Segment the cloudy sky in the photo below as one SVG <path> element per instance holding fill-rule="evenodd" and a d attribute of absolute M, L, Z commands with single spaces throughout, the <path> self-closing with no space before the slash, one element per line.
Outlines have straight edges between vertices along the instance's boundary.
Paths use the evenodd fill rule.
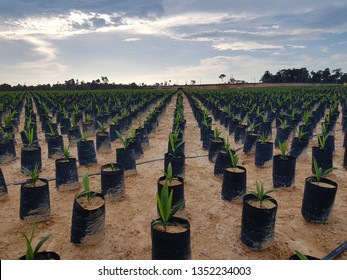
<path fill-rule="evenodd" d="M 110 82 L 121 83 L 143 83 L 150 84 L 168 82 L 179 84 L 190 83 L 192 79 L 198 83 L 220 83 L 219 74 L 249 82 L 258 81 L 266 69 L 274 73 L 283 68 L 298 68 L 305 67 L 309 70 L 331 69 L 342 68 L 342 72 L 347 72 L 347 0 L 310 0 L 292 1 L 246 0 L 242 1 L 230 0 L 98 0 L 0 0 L 0 83 L 31 85 L 58 82 L 63 83 L 71 78 L 88 81 L 107 76 Z"/>

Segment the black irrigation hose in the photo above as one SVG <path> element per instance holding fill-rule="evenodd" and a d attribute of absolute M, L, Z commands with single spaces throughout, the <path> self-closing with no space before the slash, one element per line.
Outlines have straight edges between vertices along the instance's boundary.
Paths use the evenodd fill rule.
<path fill-rule="evenodd" d="M 23 182 L 15 182 L 6 184 L 6 186 L 15 185 L 20 185 L 24 183 L 26 183 L 26 181 L 21 181 Z M 99 172 L 95 173 L 89 174 L 89 176 L 101 175 L 101 172 Z M 54 181 L 57 179 L 55 178 L 48 178 L 45 180 L 50 181 Z M 81 175 L 77 177 L 81 178 L 84 177 L 82 176 L 84 175 Z"/>
<path fill-rule="evenodd" d="M 165 159 L 163 158 L 157 158 L 159 159 L 148 160 L 150 161 L 140 162 L 135 165 L 140 165 L 149 163 L 158 161 L 162 161 Z M 184 157 L 187 159 L 198 158 L 202 157 L 206 157 L 209 155 L 198 155 L 194 156 L 190 156 Z"/>
<path fill-rule="evenodd" d="M 157 158 L 159 159 L 155 159 L 147 161 L 136 163 L 136 165 L 140 165 L 149 163 L 153 162 L 160 161 L 164 160 L 164 158 Z"/>
<path fill-rule="evenodd" d="M 157 158 L 159 159 L 154 159 L 142 162 L 137 163 L 136 165 L 140 165 L 154 162 L 158 161 L 162 161 L 165 159 L 163 158 Z M 26 182 L 27 181 L 24 181 L 20 182 L 12 182 L 5 185 L 7 186 L 9 186 L 14 185 L 12 186 L 20 185 Z M 191 156 L 185 158 L 187 159 L 198 158 L 202 157 L 206 157 L 209 155 L 197 155 L 195 156 Z M 101 172 L 99 172 L 90 174 L 88 175 L 91 176 L 101 175 Z M 54 181 L 57 179 L 55 178 L 48 178 L 47 181 Z M 83 176 L 84 175 L 80 175 L 79 178 L 82 178 Z"/>

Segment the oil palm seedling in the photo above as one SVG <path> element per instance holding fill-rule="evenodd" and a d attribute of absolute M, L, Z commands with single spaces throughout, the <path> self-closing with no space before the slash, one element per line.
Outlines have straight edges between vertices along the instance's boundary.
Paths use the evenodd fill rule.
<path fill-rule="evenodd" d="M 273 167 L 272 171 L 273 181 L 273 187 L 278 188 L 290 188 L 294 187 L 295 177 L 296 158 L 288 153 L 288 141 L 283 142 L 279 141 L 278 143 L 280 151 L 280 154 L 273 156 Z"/>
<path fill-rule="evenodd" d="M 265 132 L 263 132 L 258 134 L 258 140 L 256 141 L 255 148 L 255 165 L 258 167 L 264 166 L 264 165 L 272 160 L 273 156 L 273 144 L 268 137 L 268 134 Z"/>
<path fill-rule="evenodd" d="M 214 130 L 212 138 L 210 139 L 208 157 L 209 161 L 215 163 L 219 150 L 222 149 L 224 139 L 220 137 L 222 132 L 221 131 L 218 127 L 215 127 Z"/>
<path fill-rule="evenodd" d="M 97 125 L 99 126 L 99 132 L 96 133 L 96 149 L 98 153 L 109 153 L 111 150 L 111 145 L 109 133 L 105 125 L 99 121 L 97 121 Z"/>
<path fill-rule="evenodd" d="M 20 219 L 27 221 L 43 221 L 49 219 L 51 210 L 50 209 L 50 202 L 49 185 L 48 180 L 39 177 L 39 164 L 36 164 L 33 170 L 22 166 L 21 170 L 24 174 L 30 178 L 21 184 L 20 197 Z"/>
<path fill-rule="evenodd" d="M 4 121 L 5 127 L 10 127 L 13 123 L 14 118 L 17 112 L 18 111 L 12 110 L 10 108 L 10 110 L 6 112 L 5 118 Z"/>
<path fill-rule="evenodd" d="M 229 201 L 234 200 L 243 196 L 246 192 L 246 187 L 247 175 L 246 168 L 238 165 L 239 160 L 239 156 L 230 148 L 228 152 L 229 156 L 229 161 L 223 173 L 223 177 L 221 195 L 222 199 Z"/>
<path fill-rule="evenodd" d="M 320 167 L 324 170 L 322 171 L 330 170 L 333 166 L 333 148 L 327 146 L 329 134 L 327 135 L 318 135 L 318 146 L 316 146 L 312 147 L 312 172 L 314 172 L 314 161 L 313 159 L 315 158 L 317 162 L 319 167 Z"/>
<path fill-rule="evenodd" d="M 167 172 L 168 164 L 171 163 L 173 170 L 174 177 L 175 176 L 179 176 L 184 178 L 185 170 L 185 163 L 184 146 L 184 142 L 180 137 L 179 139 L 179 134 L 178 130 L 169 133 L 169 146 L 168 151 L 164 156 L 164 168 L 165 172 Z"/>
<path fill-rule="evenodd" d="M 292 129 L 291 128 L 288 123 L 286 119 L 283 120 L 280 118 L 278 119 L 281 125 L 277 128 L 277 132 L 275 140 L 275 146 L 277 147 L 279 146 L 279 142 L 286 142 L 289 137 Z"/>
<path fill-rule="evenodd" d="M 179 201 L 174 206 L 174 189 L 169 189 L 167 180 L 165 180 L 163 187 L 156 193 L 157 207 L 159 214 L 159 218 L 152 220 L 151 225 L 152 253 L 152 259 L 156 260 L 158 259 L 162 259 L 182 260 L 191 259 L 190 232 L 190 225 L 187 219 L 177 217 L 173 216 L 184 206 L 184 200 Z"/>
<path fill-rule="evenodd" d="M 76 199 L 83 196 L 84 197 L 86 197 L 88 203 L 92 202 L 91 201 L 99 192 L 92 191 L 90 185 L 89 173 L 85 173 L 82 177 L 83 186 L 83 190 L 82 191 L 77 193 L 75 196 Z"/>
<path fill-rule="evenodd" d="M 322 166 L 321 168 L 315 158 L 313 160 L 314 176 L 307 177 L 305 181 L 305 186 L 303 199 L 302 204 L 301 212 L 305 220 L 309 222 L 327 222 L 331 217 L 336 195 L 338 186 L 339 185 L 335 182 L 324 177 L 336 168 L 323 169 Z"/>
<path fill-rule="evenodd" d="M 35 233 L 35 224 L 33 224 L 32 229 L 31 235 L 29 237 L 26 233 L 21 232 L 22 237 L 25 239 L 26 245 L 26 254 L 22 257 L 19 259 L 30 260 L 36 260 L 53 259 L 58 260 L 60 259 L 59 255 L 54 252 L 39 252 L 42 246 L 46 243 L 48 239 L 52 237 L 53 235 L 54 234 L 50 233 L 41 238 L 35 247 L 33 245 L 33 241 Z"/>
<path fill-rule="evenodd" d="M 126 175 L 132 175 L 137 173 L 136 170 L 136 163 L 135 152 L 133 148 L 132 146 L 131 148 L 132 139 L 129 134 L 128 134 L 123 137 L 119 131 L 116 131 L 116 132 L 118 138 L 121 142 L 123 146 L 123 148 L 116 148 L 116 162 L 121 165 L 123 166 L 124 171 Z"/>
<path fill-rule="evenodd" d="M 122 166 L 122 165 L 115 163 L 111 162 L 109 163 L 101 166 L 101 191 L 104 196 L 108 196 L 111 200 L 118 200 L 123 198 L 125 194 L 125 193 L 124 170 Z"/>
<path fill-rule="evenodd" d="M 29 129 L 24 131 L 26 139 L 26 143 L 21 149 L 21 167 L 24 167 L 30 170 L 33 170 L 35 165 L 38 164 L 39 166 L 39 170 L 41 170 L 42 165 L 41 148 L 35 140 L 35 133 L 33 128 L 32 127 Z"/>
<path fill-rule="evenodd" d="M 251 191 L 251 195 L 252 194 L 256 197 L 258 202 L 259 202 L 259 208 L 263 208 L 263 205 L 264 201 L 268 200 L 271 198 L 267 195 L 270 193 L 275 191 L 275 189 L 270 189 L 266 191 L 264 189 L 263 183 L 258 183 L 258 181 L 256 181 L 256 189 L 255 191 Z"/>
<path fill-rule="evenodd" d="M 178 176 L 174 176 L 173 169 L 171 163 L 169 163 L 166 171 L 162 169 L 163 176 L 159 178 L 157 182 L 158 192 L 160 194 L 162 189 L 165 184 L 169 187 L 169 192 L 173 190 L 174 190 L 173 200 L 172 205 L 172 207 L 175 207 L 178 203 L 181 204 L 181 209 L 183 209 L 185 205 L 184 202 L 184 180 L 183 178 Z"/>
<path fill-rule="evenodd" d="M 126 135 L 123 137 L 121 133 L 118 131 L 116 131 L 117 138 L 120 140 L 123 146 L 124 150 L 127 150 L 128 149 L 130 144 L 131 144 L 132 138 L 130 135 Z"/>
<path fill-rule="evenodd" d="M 130 127 L 128 136 L 129 134 L 130 141 L 129 148 L 133 149 L 135 160 L 137 160 L 143 157 L 144 154 L 143 151 L 140 138 L 141 136 L 137 129 Z"/>
<path fill-rule="evenodd" d="M 241 241 L 252 249 L 258 250 L 262 250 L 269 247 L 274 243 L 275 233 L 275 224 L 278 205 L 277 201 L 268 195 L 275 190 L 272 189 L 265 191 L 263 184 L 256 181 L 256 190 L 248 194 L 243 197 L 243 203 L 241 225 Z"/>
<path fill-rule="evenodd" d="M 55 160 L 55 168 L 56 186 L 59 191 L 72 190 L 77 189 L 79 188 L 78 175 L 77 167 L 76 158 L 72 157 L 72 156 L 69 150 L 69 145 L 63 147 L 62 156 L 61 158 Z"/>
<path fill-rule="evenodd" d="M 168 152 L 174 157 L 176 157 L 177 154 L 184 154 L 184 146 L 183 146 L 185 142 L 179 138 L 179 130 L 177 129 L 173 132 L 169 133 L 169 147 Z M 179 148 L 182 147 L 181 149 Z"/>
<path fill-rule="evenodd" d="M 21 168 L 21 170 L 26 176 L 30 177 L 30 181 L 29 182 L 31 186 L 35 187 L 37 182 L 39 179 L 39 166 L 40 165 L 36 164 L 33 170 L 29 170 L 28 168 L 24 167 Z"/>
<path fill-rule="evenodd" d="M 297 158 L 303 154 L 304 150 L 308 147 L 309 141 L 307 137 L 309 133 L 307 132 L 309 131 L 305 131 L 305 127 L 303 126 L 298 125 L 297 127 L 296 125 L 295 133 L 296 135 L 293 139 L 290 150 L 290 155 L 296 158 Z"/>
<path fill-rule="evenodd" d="M 314 157 L 313 159 L 314 175 L 315 175 L 314 177 L 310 177 L 309 180 L 312 182 L 317 182 L 318 186 L 322 178 L 326 176 L 331 172 L 334 170 L 338 169 L 334 167 L 333 167 L 326 170 L 323 170 L 323 168 L 319 167 L 316 159 Z"/>
<path fill-rule="evenodd" d="M 96 152 L 94 144 L 94 140 L 90 139 L 89 141 L 88 138 L 87 134 L 84 130 L 82 133 L 82 137 L 77 143 L 78 160 L 80 165 L 81 165 L 87 166 L 98 162 L 97 161 Z"/>
<path fill-rule="evenodd" d="M 158 209 L 159 207 L 160 219 L 154 220 L 152 223 L 153 226 L 158 224 L 162 226 L 163 226 L 164 230 L 165 232 L 167 228 L 167 226 L 173 216 L 182 208 L 183 204 L 183 202 L 176 204 L 175 207 L 172 207 L 173 195 L 173 190 L 169 191 L 168 183 L 169 182 L 165 181 L 164 185 L 161 191 L 162 192 L 156 194 Z"/>
<path fill-rule="evenodd" d="M 0 129 L 0 163 L 6 163 L 11 161 L 15 159 L 16 157 L 16 153 L 14 139 L 13 141 L 14 134 L 10 132 L 5 132 L 1 126 Z"/>
<path fill-rule="evenodd" d="M 244 153 L 249 154 L 255 149 L 255 144 L 258 138 L 258 133 L 256 130 L 256 128 L 261 124 L 256 124 L 255 121 L 252 121 L 248 120 L 248 124 L 247 131 L 245 135 L 243 150 Z"/>
<path fill-rule="evenodd" d="M 90 185 L 89 174 L 85 173 L 83 176 L 83 190 L 75 195 L 73 206 L 72 219 L 71 232 L 70 237 L 70 241 L 75 244 L 88 245 L 94 245 L 100 242 L 104 238 L 105 232 L 105 200 L 103 195 L 98 191 L 92 191 Z"/>
<path fill-rule="evenodd" d="M 48 136 L 47 140 L 48 148 L 48 158 L 58 158 L 62 156 L 64 146 L 63 137 L 57 133 L 56 129 L 53 128 L 51 124 L 52 123 L 48 123 L 49 129 L 50 130 L 47 134 Z"/>

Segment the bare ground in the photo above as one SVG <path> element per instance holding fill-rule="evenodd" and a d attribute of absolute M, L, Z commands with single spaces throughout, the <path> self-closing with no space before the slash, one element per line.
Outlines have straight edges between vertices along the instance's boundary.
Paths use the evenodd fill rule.
<path fill-rule="evenodd" d="M 275 245 L 262 251 L 253 251 L 240 241 L 240 233 L 242 201 L 226 202 L 221 199 L 221 189 L 222 179 L 213 175 L 214 165 L 205 157 L 186 159 L 185 189 L 186 209 L 177 215 L 190 219 L 191 228 L 192 259 L 236 260 L 240 259 L 265 260 L 287 259 L 296 250 L 321 258 L 347 239 L 347 193 L 345 181 L 346 172 L 342 166 L 344 150 L 342 146 L 341 116 L 337 125 L 335 145 L 334 166 L 338 168 L 328 177 L 339 184 L 334 210 L 330 221 L 325 224 L 314 224 L 306 222 L 301 215 L 301 207 L 305 178 L 311 175 L 311 148 L 315 141 L 311 141 L 306 157 L 299 159 L 296 166 L 295 188 L 288 190 L 280 190 L 272 194 L 279 204 L 277 215 Z M 51 220 L 37 224 L 37 236 L 34 240 L 34 245 L 43 236 L 50 232 L 54 234 L 45 244 L 41 250 L 58 252 L 62 259 L 72 260 L 77 259 L 107 260 L 122 259 L 151 259 L 150 222 L 157 217 L 155 193 L 157 179 L 162 175 L 163 161 L 139 164 L 154 159 L 162 158 L 167 149 L 168 136 L 172 125 L 176 98 L 174 97 L 159 121 L 159 125 L 155 133 L 150 134 L 150 146 L 144 150 L 144 158 L 137 161 L 137 174 L 126 178 L 126 197 L 120 201 L 106 201 L 106 227 L 104 240 L 100 244 L 92 246 L 76 246 L 70 242 L 70 234 L 73 197 L 77 191 L 60 192 L 56 190 L 55 181 L 50 181 L 51 209 Z M 25 253 L 25 242 L 19 232 L 31 233 L 31 224 L 27 224 L 19 219 L 19 185 L 10 185 L 7 199 L 0 201 L 1 208 L 0 217 L 1 224 L 0 259 L 17 259 Z M 207 151 L 202 151 L 199 130 L 186 97 L 184 97 L 184 115 L 187 120 L 187 126 L 185 132 L 185 153 L 187 157 L 195 155 L 207 155 Z M 240 151 L 241 165 L 247 168 L 247 186 L 249 191 L 254 189 L 256 180 L 263 182 L 266 189 L 272 187 L 272 163 L 263 169 L 254 166 L 254 155 L 246 156 Z M 20 154 L 21 140 L 17 138 L 17 160 L 1 166 L 7 184 L 24 180 L 25 176 L 20 171 Z M 98 163 L 88 167 L 78 167 L 79 174 L 100 172 L 101 165 L 115 161 L 115 148 L 120 147 L 120 142 L 112 143 L 112 152 L 108 154 L 97 154 Z M 42 148 L 43 167 L 41 173 L 42 178 L 55 178 L 54 159 L 48 159 L 46 145 L 42 132 L 39 137 Z M 100 190 L 100 176 L 91 176 L 92 190 Z M 222 137 L 228 137 L 233 148 L 240 148 L 224 129 Z M 77 158 L 77 147 L 71 147 L 71 155 Z M 337 258 L 347 260 L 347 251 Z M 64 135 L 65 144 L 68 141 Z"/>

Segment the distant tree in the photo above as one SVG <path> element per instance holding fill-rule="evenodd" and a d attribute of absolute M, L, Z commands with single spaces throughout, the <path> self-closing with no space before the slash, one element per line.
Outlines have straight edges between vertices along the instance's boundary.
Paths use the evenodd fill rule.
<path fill-rule="evenodd" d="M 1 84 L 0 87 L 0 91 L 10 91 L 12 88 L 12 86 L 8 84 L 4 83 L 5 84 Z"/>
<path fill-rule="evenodd" d="M 139 87 L 138 86 L 135 82 L 133 82 L 129 84 L 129 86 L 131 89 L 135 89 Z"/>
<path fill-rule="evenodd" d="M 75 81 L 72 77 L 70 80 L 66 80 L 65 82 L 65 86 L 70 87 L 74 85 L 75 85 Z"/>
<path fill-rule="evenodd" d="M 100 79 L 96 79 L 98 80 L 92 80 L 92 82 L 90 84 L 90 88 L 93 89 L 100 89 Z"/>
<path fill-rule="evenodd" d="M 314 83 L 342 83 L 341 78 L 343 74 L 339 68 L 332 71 L 333 75 L 331 73 L 329 68 L 326 68 L 324 71 L 320 70 L 316 72 L 314 71 L 309 72 L 306 68 L 302 68 L 298 69 L 295 68 L 291 69 L 284 69 L 280 70 L 274 75 L 267 70 L 261 78 L 260 80 L 264 83 L 305 83 L 309 82 Z"/>
<path fill-rule="evenodd" d="M 323 71 L 321 70 L 317 71 L 318 72 L 311 71 L 310 76 L 311 74 L 311 82 L 314 83 L 321 83 L 323 79 L 322 75 Z"/>
<path fill-rule="evenodd" d="M 197 82 L 195 80 L 191 80 L 191 85 L 193 85 Z"/>
<path fill-rule="evenodd" d="M 339 81 L 341 84 L 346 83 L 347 83 L 347 73 L 343 73 L 345 74 L 342 74 Z"/>
<path fill-rule="evenodd" d="M 105 75 L 105 77 L 101 76 L 101 79 L 104 84 L 106 84 L 110 81 L 109 80 Z"/>
<path fill-rule="evenodd" d="M 220 74 L 219 77 L 220 80 L 221 78 L 222 82 L 223 84 L 223 79 L 227 76 L 224 74 Z"/>
<path fill-rule="evenodd" d="M 342 78 L 343 73 L 341 72 L 341 68 L 337 68 L 337 69 L 332 70 L 333 75 L 331 77 L 333 82 L 335 83 L 339 83 L 341 76 Z"/>
<path fill-rule="evenodd" d="M 273 81 L 273 76 L 267 69 L 261 78 L 260 81 L 263 83 L 272 83 Z"/>
<path fill-rule="evenodd" d="M 330 77 L 331 75 L 330 70 L 329 68 L 325 68 L 325 69 L 322 73 L 323 83 L 328 83 L 332 82 Z"/>

